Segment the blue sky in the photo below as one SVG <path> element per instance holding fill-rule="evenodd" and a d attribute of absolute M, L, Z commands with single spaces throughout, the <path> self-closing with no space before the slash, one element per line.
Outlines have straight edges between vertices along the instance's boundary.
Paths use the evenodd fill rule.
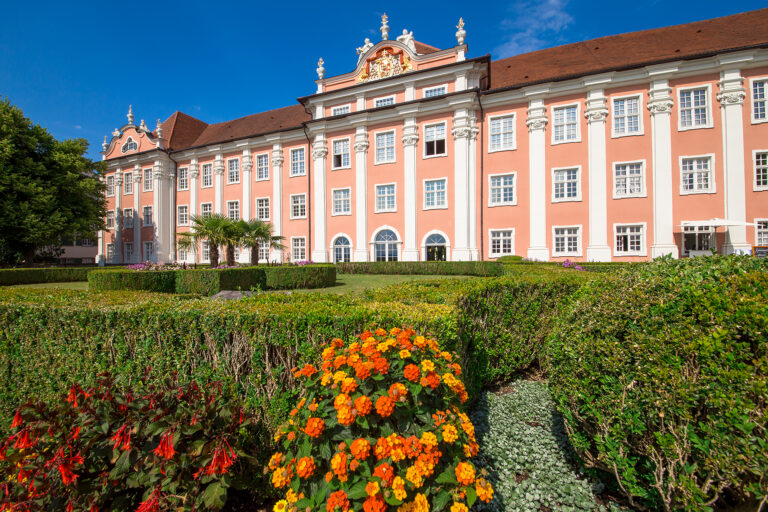
<path fill-rule="evenodd" d="M 607 35 L 694 21 L 762 8 L 765 1 L 745 0 L 726 2 L 707 0 L 636 0 L 632 2 L 563 0 L 470 2 L 447 0 L 439 2 L 308 2 L 296 1 L 258 2 L 191 1 L 179 2 L 25 2 L 4 0 L 0 18 L 0 94 L 22 108 L 30 119 L 48 128 L 57 138 L 83 137 L 91 141 L 90 157 L 98 159 L 103 136 L 125 123 L 128 104 L 133 104 L 137 122 L 143 117 L 151 127 L 178 109 L 211 124 L 294 103 L 296 98 L 314 92 L 317 58 L 324 57 L 327 77 L 351 71 L 356 62 L 355 48 L 367 37 L 379 41 L 380 14 L 386 9 L 392 38 L 406 28 L 413 31 L 415 39 L 442 48 L 454 45 L 457 18 L 465 18 L 470 57 L 489 53 L 495 58 Z"/>

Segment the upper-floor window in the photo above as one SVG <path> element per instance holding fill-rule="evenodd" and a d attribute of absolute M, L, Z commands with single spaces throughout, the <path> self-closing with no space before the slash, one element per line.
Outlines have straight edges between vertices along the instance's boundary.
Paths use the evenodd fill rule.
<path fill-rule="evenodd" d="M 240 163 L 239 159 L 228 159 L 227 162 L 227 184 L 236 184 L 240 182 Z"/>
<path fill-rule="evenodd" d="M 124 194 L 133 194 L 133 173 L 131 172 L 128 172 L 124 173 Z"/>
<path fill-rule="evenodd" d="M 512 115 L 498 116 L 489 118 L 489 128 L 490 132 L 489 143 L 489 152 L 515 149 L 515 135 L 514 131 L 515 125 L 515 117 L 513 113 Z"/>
<path fill-rule="evenodd" d="M 345 105 L 341 105 L 333 107 L 332 107 L 331 111 L 331 115 L 333 116 L 347 114 L 351 112 L 351 107 L 350 103 Z"/>
<path fill-rule="evenodd" d="M 626 97 L 613 99 L 613 136 L 637 135 L 642 133 L 640 102 L 640 96 Z"/>
<path fill-rule="evenodd" d="M 441 86 L 430 87 L 424 89 L 424 98 L 436 97 L 437 96 L 445 95 L 447 91 L 446 85 L 439 85 Z"/>
<path fill-rule="evenodd" d="M 679 121 L 680 129 L 685 129 L 707 127 L 711 126 L 711 120 L 709 110 L 709 87 L 698 87 L 700 88 L 683 89 L 679 91 Z"/>
<path fill-rule="evenodd" d="M 375 137 L 376 148 L 375 159 L 375 164 L 386 163 L 390 163 L 395 162 L 395 130 L 385 132 L 377 133 Z"/>
<path fill-rule="evenodd" d="M 113 211 L 107 211 L 106 218 L 106 228 L 109 229 L 114 229 L 115 225 L 115 212 Z"/>
<path fill-rule="evenodd" d="M 151 226 L 153 222 L 152 207 L 153 206 L 144 206 L 142 211 L 143 215 L 143 226 Z"/>
<path fill-rule="evenodd" d="M 580 168 L 572 168 L 568 169 L 553 169 L 553 202 L 572 201 L 577 201 L 581 199 L 580 184 Z"/>
<path fill-rule="evenodd" d="M 290 196 L 291 200 L 291 218 L 294 219 L 306 218 L 306 194 L 295 194 Z"/>
<path fill-rule="evenodd" d="M 443 178 L 444 179 L 429 180 L 425 180 L 424 185 L 424 209 L 445 208 L 447 207 L 447 180 Z"/>
<path fill-rule="evenodd" d="M 187 205 L 179 205 L 177 208 L 177 224 L 180 226 L 184 226 L 188 225 L 189 221 L 189 213 Z"/>
<path fill-rule="evenodd" d="M 396 207 L 395 184 L 387 184 L 383 185 L 375 185 L 375 213 L 384 212 L 392 212 L 396 211 Z"/>
<path fill-rule="evenodd" d="M 213 204 L 209 202 L 207 203 L 201 203 L 200 208 L 200 216 L 203 218 L 207 218 L 212 216 L 213 212 Z"/>
<path fill-rule="evenodd" d="M 644 196 L 644 167 L 643 162 L 624 162 L 614 164 L 614 197 L 619 198 Z"/>
<path fill-rule="evenodd" d="M 264 221 L 270 221 L 270 197 L 264 198 L 256 198 L 256 219 Z"/>
<path fill-rule="evenodd" d="M 703 157 L 681 158 L 681 194 L 702 193 L 714 192 L 714 181 L 712 173 L 712 156 L 705 156 Z"/>
<path fill-rule="evenodd" d="M 240 205 L 239 201 L 235 200 L 236 201 L 227 201 L 227 215 L 229 219 L 236 220 L 240 220 Z"/>
<path fill-rule="evenodd" d="M 395 103 L 395 95 L 390 95 L 392 96 L 388 96 L 374 99 L 374 106 L 375 108 L 387 106 L 392 105 Z"/>
<path fill-rule="evenodd" d="M 138 144 L 131 138 L 133 137 L 128 137 L 128 138 L 121 148 L 121 152 L 124 153 L 138 149 Z"/>
<path fill-rule="evenodd" d="M 766 95 L 766 92 L 768 88 L 768 79 L 752 80 L 752 121 L 768 121 L 768 110 L 767 105 L 768 99 Z"/>
<path fill-rule="evenodd" d="M 208 188 L 213 186 L 213 166 L 210 162 L 205 164 L 202 164 L 201 169 L 202 180 L 201 181 L 201 188 Z"/>
<path fill-rule="evenodd" d="M 332 144 L 333 157 L 332 164 L 332 168 L 335 169 L 349 168 L 351 166 L 350 151 L 350 141 L 349 137 L 344 139 L 334 140 Z"/>
<path fill-rule="evenodd" d="M 134 212 L 132 208 L 123 209 L 123 224 L 125 228 L 134 228 Z"/>
<path fill-rule="evenodd" d="M 768 151 L 759 151 L 754 153 L 754 191 L 768 190 Z"/>
<path fill-rule="evenodd" d="M 301 176 L 305 175 L 305 148 L 295 148 L 290 150 L 290 176 Z"/>
<path fill-rule="evenodd" d="M 269 180 L 269 156 L 266 152 L 265 154 L 260 154 L 256 156 L 256 180 Z"/>
<path fill-rule="evenodd" d="M 553 108 L 553 143 L 574 142 L 579 140 L 578 105 L 566 105 L 568 106 L 557 107 Z"/>
<path fill-rule="evenodd" d="M 343 189 L 337 189 L 332 191 L 332 215 L 347 215 L 351 214 L 351 188 L 345 188 Z"/>
<path fill-rule="evenodd" d="M 645 225 L 641 224 L 635 225 L 615 225 L 615 247 L 614 254 L 618 256 L 628 256 L 635 255 L 640 256 L 645 255 Z"/>
<path fill-rule="evenodd" d="M 489 206 L 516 205 L 515 184 L 515 176 L 514 172 L 509 174 L 499 175 L 492 175 L 489 177 L 490 183 L 490 195 Z"/>
<path fill-rule="evenodd" d="M 152 191 L 153 189 L 152 168 L 144 168 L 143 171 L 143 177 L 142 181 L 143 185 L 143 191 L 145 192 Z"/>
<path fill-rule="evenodd" d="M 446 155 L 446 123 L 442 122 L 425 126 L 424 157 L 439 156 Z"/>
<path fill-rule="evenodd" d="M 114 196 L 115 192 L 115 183 L 114 176 L 107 176 L 106 181 L 106 194 L 109 198 L 109 196 Z"/>
<path fill-rule="evenodd" d="M 177 187 L 178 190 L 189 190 L 189 176 L 187 167 L 181 167 L 178 172 L 178 176 Z"/>

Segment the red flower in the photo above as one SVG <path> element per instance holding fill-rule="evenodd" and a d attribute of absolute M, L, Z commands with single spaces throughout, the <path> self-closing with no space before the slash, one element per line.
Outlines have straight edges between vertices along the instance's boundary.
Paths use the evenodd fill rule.
<path fill-rule="evenodd" d="M 130 450 L 130 441 L 131 433 L 130 429 L 127 424 L 121 427 L 110 439 L 114 444 L 113 448 L 115 449 Z"/>
<path fill-rule="evenodd" d="M 37 439 L 32 439 L 30 435 L 30 429 L 26 429 L 15 435 L 16 439 L 14 443 L 14 448 L 20 450 L 32 447 L 36 443 Z"/>
<path fill-rule="evenodd" d="M 73 472 L 74 464 L 83 464 L 84 460 L 82 456 L 79 453 L 73 456 L 70 448 L 70 455 L 66 456 L 64 453 L 64 449 L 62 446 L 56 453 L 53 459 L 51 459 L 45 466 L 50 467 L 55 466 L 60 472 L 64 485 L 67 485 L 75 481 L 79 476 Z"/>
<path fill-rule="evenodd" d="M 23 423 L 23 419 L 20 413 L 20 409 L 15 412 L 13 421 L 11 425 L 11 428 L 16 428 L 22 425 Z"/>
<path fill-rule="evenodd" d="M 214 475 L 221 475 L 227 473 L 227 468 L 233 464 L 237 457 L 233 450 L 226 439 L 222 438 L 216 448 L 214 449 L 212 458 L 205 470 L 205 474 L 209 476 Z"/>
<path fill-rule="evenodd" d="M 143 502 L 139 506 L 136 510 L 136 512 L 159 512 L 160 508 L 159 506 L 160 502 L 159 490 L 157 487 L 148 498 Z"/>
<path fill-rule="evenodd" d="M 71 439 L 74 441 L 78 439 L 80 434 L 81 428 L 80 426 L 76 426 L 78 427 L 74 427 L 71 434 Z"/>
<path fill-rule="evenodd" d="M 173 447 L 173 430 L 168 430 L 162 435 L 160 443 L 157 448 L 153 449 L 153 453 L 159 457 L 164 458 L 168 460 L 172 458 L 176 453 Z"/>

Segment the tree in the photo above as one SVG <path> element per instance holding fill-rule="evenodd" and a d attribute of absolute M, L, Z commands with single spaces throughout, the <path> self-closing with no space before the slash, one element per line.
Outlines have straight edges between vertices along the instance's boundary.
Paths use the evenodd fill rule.
<path fill-rule="evenodd" d="M 227 266 L 234 266 L 236 262 L 235 259 L 235 248 L 241 244 L 241 240 L 244 236 L 244 232 L 239 221 L 236 222 L 228 218 L 225 227 L 224 232 L 226 248 L 226 262 Z"/>
<path fill-rule="evenodd" d="M 180 238 L 182 245 L 188 243 L 182 240 L 186 238 L 194 240 L 195 245 L 199 242 L 207 242 L 209 246 L 209 256 L 211 268 L 219 265 L 219 247 L 227 243 L 228 239 L 228 227 L 233 222 L 227 217 L 220 214 L 214 214 L 207 216 L 194 215 L 191 218 L 190 232 L 180 233 Z"/>
<path fill-rule="evenodd" d="M 0 264 L 11 264 L 31 261 L 44 249 L 53 253 L 59 253 L 62 239 L 75 237 L 76 232 L 82 236 L 92 236 L 104 227 L 105 208 L 104 185 L 100 178 L 104 172 L 103 164 L 94 162 L 86 157 L 88 142 L 84 139 L 57 140 L 44 128 L 31 122 L 18 107 L 12 105 L 7 98 L 0 101 Z"/>
<path fill-rule="evenodd" d="M 250 248 L 250 264 L 254 265 L 258 264 L 259 256 L 258 258 L 259 248 L 263 241 L 271 235 L 271 225 L 258 219 L 252 219 L 249 221 L 241 220 L 238 223 L 242 232 L 241 242 L 244 247 Z"/>

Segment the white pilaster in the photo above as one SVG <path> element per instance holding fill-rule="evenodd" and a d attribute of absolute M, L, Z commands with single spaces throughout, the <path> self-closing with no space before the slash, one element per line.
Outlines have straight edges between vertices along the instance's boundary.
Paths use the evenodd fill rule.
<path fill-rule="evenodd" d="M 98 241 L 97 251 L 96 262 L 99 266 L 105 266 L 105 258 L 104 235 L 104 230 L 100 230 L 97 235 Z"/>
<path fill-rule="evenodd" d="M 328 258 L 326 230 L 326 158 L 328 151 L 324 134 L 319 132 L 315 137 L 312 147 L 312 156 L 314 164 L 313 173 L 313 222 L 314 226 L 313 241 L 312 260 L 319 263 L 327 262 Z"/>
<path fill-rule="evenodd" d="M 134 195 L 133 193 L 134 201 L 133 238 L 134 247 L 133 248 L 133 262 L 138 263 L 142 261 L 141 233 L 142 221 L 142 216 L 140 199 L 142 188 L 142 170 L 138 163 L 134 167 L 133 175 L 134 179 Z"/>
<path fill-rule="evenodd" d="M 243 195 L 241 209 L 242 218 L 247 221 L 251 219 L 252 195 L 252 181 L 251 177 L 252 167 L 252 159 L 250 149 L 245 148 L 243 151 L 241 167 L 242 169 L 242 187 Z"/>
<path fill-rule="evenodd" d="M 527 250 L 527 257 L 532 260 L 547 261 L 549 257 L 549 251 L 547 246 L 546 211 L 547 200 L 546 193 L 546 178 L 547 174 L 545 166 L 546 136 L 546 127 L 548 120 L 546 113 L 546 108 L 542 99 L 531 99 L 529 102 L 528 115 L 526 123 L 529 129 L 529 172 L 530 180 L 529 193 L 530 207 L 529 246 Z"/>
<path fill-rule="evenodd" d="M 282 217 L 283 213 L 282 206 L 282 187 L 283 173 L 282 168 L 284 161 L 281 143 L 274 143 L 271 157 L 273 184 L 273 192 L 271 200 L 272 215 L 271 216 L 273 228 L 273 233 L 276 237 L 282 235 Z M 282 263 L 283 255 L 283 251 L 272 251 L 271 259 Z"/>
<path fill-rule="evenodd" d="M 472 259 L 472 252 L 470 246 L 470 192 L 469 159 L 474 157 L 470 153 L 469 143 L 473 128 L 469 111 L 465 108 L 459 108 L 454 113 L 452 133 L 454 140 L 454 245 L 452 249 L 452 259 L 456 261 L 468 261 Z"/>
<path fill-rule="evenodd" d="M 473 112 L 470 118 L 471 129 L 469 141 L 468 160 L 468 203 L 469 217 L 468 221 L 469 235 L 468 245 L 470 256 L 470 260 L 475 261 L 479 260 L 479 250 L 477 244 L 478 239 L 477 234 L 477 214 L 478 210 L 477 197 L 477 161 L 476 157 L 477 153 L 477 137 L 479 133 L 479 129 L 477 126 L 477 120 Z"/>
<path fill-rule="evenodd" d="M 114 255 L 115 261 L 124 262 L 123 257 L 123 246 L 122 235 L 124 218 L 123 220 L 123 210 L 122 206 L 123 174 L 121 169 L 117 169 L 115 175 L 115 257 Z"/>
<path fill-rule="evenodd" d="M 589 215 L 589 241 L 586 251 L 587 261 L 611 261 L 611 250 L 608 244 L 607 207 L 607 190 L 606 131 L 606 119 L 608 115 L 607 100 L 602 89 L 588 90 L 585 113 L 588 124 L 588 145 L 589 201 L 588 205 Z"/>
<path fill-rule="evenodd" d="M 165 242 L 166 252 L 162 258 L 167 262 L 176 262 L 176 216 L 177 212 L 176 203 L 176 168 L 174 162 L 167 164 L 170 166 L 169 171 L 166 175 L 166 180 L 167 185 L 166 192 L 167 203 L 165 224 L 168 228 Z"/>
<path fill-rule="evenodd" d="M 192 158 L 189 166 L 190 188 L 190 204 L 189 206 L 190 218 L 198 214 L 198 191 L 199 167 L 197 158 Z"/>
<path fill-rule="evenodd" d="M 223 202 L 224 180 L 224 168 L 223 155 L 219 153 L 215 155 L 214 168 L 214 192 L 215 196 L 214 207 L 214 212 L 217 214 L 223 214 Z"/>
<path fill-rule="evenodd" d="M 723 131 L 725 219 L 742 222 L 746 222 L 746 189 L 744 151 L 743 116 L 743 105 L 746 95 L 743 85 L 743 79 L 738 69 L 722 70 L 717 98 L 721 105 L 721 112 Z M 729 226 L 727 230 L 726 240 L 723 249 L 724 254 L 741 253 L 748 253 L 752 250 L 746 239 L 746 226 Z"/>
<path fill-rule="evenodd" d="M 418 261 L 420 254 L 417 243 L 417 176 L 417 146 L 419 138 L 418 127 L 415 117 L 407 117 L 404 123 L 402 140 L 404 147 L 404 203 L 403 207 L 404 215 L 404 235 L 402 257 L 402 261 Z"/>
<path fill-rule="evenodd" d="M 154 249 L 153 262 L 159 262 L 165 248 L 163 242 L 163 230 L 164 207 L 162 199 L 163 169 L 163 163 L 159 160 L 154 161 L 153 177 L 154 181 L 153 186 L 153 217 Z"/>
<path fill-rule="evenodd" d="M 356 225 L 353 261 L 358 262 L 366 262 L 369 258 L 367 228 L 367 217 L 368 213 L 367 202 L 367 156 L 369 145 L 366 126 L 358 126 L 356 130 L 354 146 L 355 152 L 355 195 Z"/>
<path fill-rule="evenodd" d="M 673 102 L 669 85 L 666 79 L 652 80 L 649 94 L 650 98 L 647 107 L 651 114 L 653 186 L 653 212 L 654 240 L 650 250 L 652 259 L 669 253 L 676 259 L 679 255 L 678 248 L 674 241 L 673 228 L 672 156 L 671 143 L 671 113 Z"/>

